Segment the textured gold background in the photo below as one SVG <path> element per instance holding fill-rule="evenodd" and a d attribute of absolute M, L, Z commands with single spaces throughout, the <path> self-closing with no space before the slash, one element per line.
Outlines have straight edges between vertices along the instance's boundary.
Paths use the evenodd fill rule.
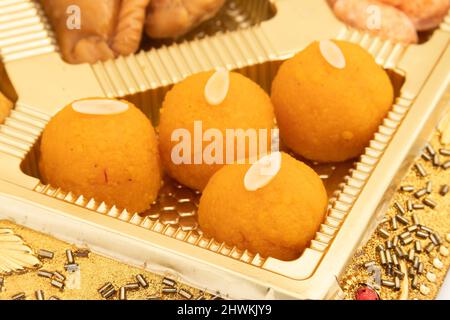
<path fill-rule="evenodd" d="M 412 166 L 400 185 L 413 185 L 416 191 L 425 187 L 426 182 L 430 179 L 433 183 L 433 192 L 430 197 L 439 204 L 434 210 L 426 206 L 424 210 L 419 210 L 415 211 L 419 218 L 421 223 L 431 228 L 439 233 L 445 247 L 450 248 L 450 243 L 446 240 L 446 236 L 450 231 L 450 191 L 444 198 L 438 194 L 441 185 L 446 184 L 450 184 L 450 169 L 446 170 L 436 168 L 432 166 L 431 162 L 419 159 L 415 162 L 422 163 L 428 173 L 428 177 L 420 177 Z M 347 268 L 344 275 L 341 279 L 341 285 L 344 290 L 346 299 L 354 299 L 355 291 L 361 283 L 366 283 L 369 275 L 363 265 L 367 261 L 378 261 L 378 255 L 375 248 L 380 244 L 385 244 L 385 240 L 376 231 L 366 244 L 357 251 Z M 408 299 L 434 299 L 436 296 L 444 280 L 450 264 L 450 256 L 445 257 L 439 254 L 437 249 L 432 251 L 433 257 L 438 257 L 444 263 L 444 267 L 441 271 L 433 267 L 431 259 L 424 252 L 420 256 L 421 261 L 425 263 L 425 272 L 419 276 L 419 285 L 424 284 L 431 289 L 429 295 L 423 295 L 418 290 L 411 290 L 411 279 L 409 282 L 409 290 Z M 415 203 L 420 203 L 412 194 L 398 191 L 393 198 L 389 209 L 386 214 L 389 218 L 398 213 L 392 204 L 397 201 L 404 206 L 405 201 L 409 198 L 413 198 Z M 381 299 L 399 299 L 401 293 L 388 288 L 382 287 L 380 294 Z M 437 131 L 432 138 L 431 144 L 436 151 L 443 147 L 440 143 L 439 134 Z M 435 284 L 428 281 L 425 276 L 428 271 L 432 271 L 437 277 Z M 386 229 L 390 230 L 390 222 L 386 222 Z M 445 157 L 441 156 L 441 163 L 443 159 L 449 160 L 449 157 Z M 402 229 L 401 223 L 398 229 Z M 422 245 L 426 242 L 422 240 Z M 389 278 L 385 276 L 383 278 Z"/>
<path fill-rule="evenodd" d="M 62 291 L 50 285 L 50 279 L 44 278 L 37 276 L 37 271 L 32 270 L 24 274 L 13 275 L 5 277 L 5 288 L 3 292 L 0 292 L 0 300 L 10 299 L 14 294 L 25 291 L 27 299 L 35 299 L 35 290 L 43 290 L 45 294 L 45 300 L 54 295 L 62 299 L 100 299 L 102 298 L 97 291 L 101 286 L 107 282 L 111 282 L 117 288 L 128 283 L 136 283 L 136 274 L 143 274 L 149 283 L 149 288 L 127 293 L 128 299 L 147 299 L 153 296 L 160 296 L 160 291 L 163 286 L 161 283 L 163 277 L 144 270 L 121 263 L 99 255 L 91 253 L 89 258 L 79 258 L 75 257 L 76 263 L 80 264 L 81 276 L 81 285 L 80 290 L 74 289 L 72 290 L 66 289 Z M 22 237 L 27 244 L 33 248 L 36 252 L 40 249 L 44 249 L 52 251 L 56 254 L 52 260 L 41 260 L 43 263 L 42 270 L 52 271 L 58 271 L 67 276 L 64 267 L 66 260 L 65 250 L 68 249 L 76 250 L 77 248 L 57 239 L 29 229 L 19 226 L 7 221 L 0 221 L 0 228 L 9 228 Z M 182 285 L 178 288 L 186 288 L 194 295 L 194 299 L 201 295 L 200 290 L 194 289 Z M 176 294 L 169 294 L 167 295 L 161 295 L 163 299 L 183 299 Z M 205 293 L 205 297 L 211 297 Z"/>

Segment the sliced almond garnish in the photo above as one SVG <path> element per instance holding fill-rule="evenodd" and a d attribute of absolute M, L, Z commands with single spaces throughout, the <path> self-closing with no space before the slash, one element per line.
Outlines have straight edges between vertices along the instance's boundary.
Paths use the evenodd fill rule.
<path fill-rule="evenodd" d="M 221 68 L 216 71 L 210 78 L 205 86 L 204 93 L 205 98 L 207 102 L 211 105 L 218 105 L 222 103 L 225 99 L 228 93 L 229 89 L 230 82 L 229 75 L 229 71 L 225 69 Z"/>
<path fill-rule="evenodd" d="M 408 273 L 407 268 L 404 261 L 401 261 L 400 264 L 400 269 L 404 276 L 403 280 L 401 284 L 399 299 L 397 300 L 408 300 L 409 296 L 409 286 Z"/>
<path fill-rule="evenodd" d="M 441 137 L 441 143 L 445 145 L 450 144 L 450 109 L 441 121 L 439 122 L 438 130 L 440 131 Z"/>
<path fill-rule="evenodd" d="M 16 234 L 10 229 L 0 229 L 0 274 L 21 273 L 27 270 L 25 269 L 38 267 L 40 263 L 39 259 L 33 255 L 32 249 L 24 243 L 22 238 Z"/>
<path fill-rule="evenodd" d="M 319 42 L 320 51 L 322 55 L 329 64 L 334 67 L 340 69 L 344 69 L 346 66 L 346 60 L 344 55 L 342 51 L 337 44 L 332 41 L 328 40 L 324 40 Z"/>
<path fill-rule="evenodd" d="M 91 100 L 81 100 L 73 102 L 72 105 L 73 110 L 80 113 L 94 115 L 108 115 L 121 113 L 127 111 L 129 107 L 127 103 L 122 102 L 118 100 L 110 99 L 93 99 Z"/>
<path fill-rule="evenodd" d="M 281 152 L 275 152 L 270 154 L 263 157 L 254 163 L 248 170 L 244 178 L 244 185 L 246 190 L 251 191 L 255 191 L 269 184 L 272 179 L 277 175 L 281 167 Z"/>

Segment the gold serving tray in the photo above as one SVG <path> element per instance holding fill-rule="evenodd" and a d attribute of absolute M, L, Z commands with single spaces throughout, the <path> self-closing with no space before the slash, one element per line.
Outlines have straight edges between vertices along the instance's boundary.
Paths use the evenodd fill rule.
<path fill-rule="evenodd" d="M 384 211 L 398 181 L 414 158 L 448 104 L 448 100 L 440 100 L 450 83 L 450 16 L 425 44 L 407 46 L 386 41 L 349 28 L 337 20 L 324 0 L 235 0 L 224 9 L 214 21 L 231 21 L 234 15 L 235 23 L 208 23 L 182 41 L 167 43 L 146 42 L 142 51 L 133 55 L 95 64 L 69 65 L 61 59 L 53 35 L 39 6 L 31 0 L 3 0 L 0 4 L 0 55 L 8 78 L 2 75 L 2 86 L 13 88 L 17 99 L 15 108 L 0 129 L 0 218 L 8 219 L 71 242 L 85 244 L 95 251 L 154 271 L 174 273 L 195 286 L 236 298 L 332 298 L 338 296 L 340 291 L 336 279 L 344 269 L 354 250 L 373 229 L 380 212 Z M 88 199 L 40 182 L 37 166 L 39 138 L 46 124 L 59 109 L 75 99 L 96 96 L 123 97 L 137 104 L 157 125 L 160 105 L 165 94 L 171 85 L 196 72 L 222 67 L 241 72 L 255 81 L 268 91 L 281 61 L 287 59 L 313 41 L 334 38 L 355 42 L 367 49 L 384 68 L 388 70 L 397 92 L 395 103 L 362 156 L 348 169 L 349 164 L 334 166 L 314 166 L 324 177 L 331 197 L 327 216 L 315 238 L 299 259 L 289 262 L 267 258 L 220 243 L 206 237 L 192 225 L 170 224 Z"/>

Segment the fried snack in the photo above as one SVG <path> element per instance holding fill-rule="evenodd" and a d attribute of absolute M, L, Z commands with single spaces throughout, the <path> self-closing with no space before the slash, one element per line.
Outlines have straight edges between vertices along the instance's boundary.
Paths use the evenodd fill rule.
<path fill-rule="evenodd" d="M 224 0 L 152 0 L 149 6 L 145 28 L 147 35 L 153 38 L 176 38 L 185 34 L 197 26 L 204 21 L 209 19 L 216 15 L 226 1 Z"/>
<path fill-rule="evenodd" d="M 405 13 L 412 21 L 417 31 L 424 31 L 432 29 L 438 26 L 443 20 L 448 13 L 450 6 L 450 0 L 377 0 L 386 4 L 394 6 Z"/>
<path fill-rule="evenodd" d="M 372 138 L 393 103 L 393 87 L 386 72 L 376 64 L 372 56 L 360 46 L 349 42 L 339 41 L 328 41 L 326 42 L 314 42 L 294 57 L 283 63 L 272 84 L 272 99 L 281 137 L 288 147 L 298 154 L 308 159 L 320 162 L 336 162 L 348 160 L 361 154 Z M 332 65 L 326 58 L 324 54 L 341 57 L 336 61 L 343 65 Z M 335 50 L 327 53 L 329 45 Z"/>
<path fill-rule="evenodd" d="M 273 107 L 269 97 L 257 84 L 240 74 L 229 72 L 229 89 L 223 101 L 217 105 L 211 105 L 205 98 L 205 87 L 215 72 L 204 72 L 194 75 L 175 85 L 166 95 L 161 112 L 159 130 L 160 152 L 163 164 L 168 174 L 179 182 L 191 188 L 198 190 L 203 190 L 211 176 L 224 165 L 227 156 L 226 143 L 227 130 L 249 129 L 259 133 L 259 129 L 267 129 L 267 147 L 270 151 L 270 131 L 274 124 L 274 118 Z M 210 144 L 201 136 L 211 129 L 222 136 L 223 148 L 221 154 L 221 161 L 209 164 L 205 159 L 201 159 L 200 163 L 195 164 L 195 154 L 202 156 Z M 185 138 L 181 139 L 173 139 L 175 133 L 185 131 L 191 140 L 187 144 L 191 147 L 182 154 L 191 162 L 175 163 L 172 154 L 181 142 L 185 142 Z M 238 145 L 238 138 L 234 137 L 234 155 L 230 162 L 235 161 L 239 155 L 236 149 Z M 200 140 L 200 150 L 197 154 L 194 142 Z M 248 154 L 249 143 L 246 143 L 244 153 Z M 202 131 L 197 133 L 196 127 Z M 262 139 L 258 139 L 258 145 Z"/>
<path fill-rule="evenodd" d="M 355 28 L 366 31 L 381 38 L 386 40 L 390 39 L 396 42 L 407 43 L 418 43 L 418 38 L 417 33 L 413 23 L 405 13 L 394 7 L 372 0 L 339 0 L 334 3 L 333 10 L 336 16 L 345 23 Z"/>
<path fill-rule="evenodd" d="M 9 115 L 11 110 L 13 106 L 13 103 L 2 94 L 2 92 L 0 92 L 0 124 L 2 124 L 7 116 Z"/>
<path fill-rule="evenodd" d="M 149 120 L 142 112 L 129 102 L 120 100 L 102 99 L 88 99 L 74 102 L 65 107 L 53 117 L 44 130 L 41 143 L 39 169 L 44 182 L 60 188 L 67 191 L 126 209 L 130 212 L 141 212 L 149 208 L 152 202 L 156 199 L 161 183 L 160 167 L 156 136 L 153 128 Z"/>
<path fill-rule="evenodd" d="M 282 152 L 280 169 L 268 184 L 254 191 L 249 191 L 246 187 L 244 182 L 251 166 L 247 165 L 232 164 L 224 167 L 213 176 L 204 190 L 200 202 L 198 215 L 199 219 L 199 224 L 203 232 L 214 239 L 253 253 L 258 253 L 264 257 L 272 257 L 283 260 L 292 260 L 298 258 L 309 245 L 324 218 L 327 201 L 326 191 L 320 178 L 310 167 Z"/>
<path fill-rule="evenodd" d="M 331 8 L 333 8 L 335 4 L 338 0 L 327 0 L 328 3 Z"/>
<path fill-rule="evenodd" d="M 114 58 L 119 55 L 128 55 L 136 52 L 140 44 L 147 6 L 150 0 L 99 0 L 95 1 L 89 0 L 40 0 L 56 34 L 63 58 L 70 63 L 93 63 Z M 68 27 L 68 23 L 71 13 L 70 8 L 79 8 L 81 24 L 78 28 Z"/>

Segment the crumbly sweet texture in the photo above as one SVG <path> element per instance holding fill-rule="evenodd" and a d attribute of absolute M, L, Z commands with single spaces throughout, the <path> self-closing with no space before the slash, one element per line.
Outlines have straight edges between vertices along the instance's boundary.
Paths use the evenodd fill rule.
<path fill-rule="evenodd" d="M 168 174 L 181 183 L 193 189 L 203 190 L 211 176 L 221 168 L 224 164 L 174 164 L 171 156 L 173 148 L 180 142 L 171 140 L 172 134 L 176 129 L 185 129 L 189 131 L 192 144 L 190 157 L 193 161 L 194 153 L 194 121 L 201 121 L 203 132 L 209 129 L 218 129 L 224 138 L 224 161 L 226 154 L 225 147 L 226 129 L 256 129 L 267 129 L 270 136 L 270 130 L 274 125 L 274 118 L 273 107 L 269 97 L 257 84 L 240 74 L 230 72 L 230 85 L 227 97 L 220 105 L 213 106 L 208 104 L 204 96 L 204 87 L 214 72 L 203 72 L 189 77 L 183 81 L 175 85 L 166 95 L 161 112 L 159 131 L 160 151 L 163 164 Z M 203 150 L 211 143 L 203 142 Z M 270 148 L 270 140 L 268 140 L 268 148 Z"/>
<path fill-rule="evenodd" d="M 251 252 L 258 253 L 265 257 L 269 256 L 283 260 L 291 260 L 298 258 L 313 238 L 323 220 L 327 203 L 327 195 L 321 179 L 311 168 L 283 152 L 280 170 L 268 185 L 256 191 L 247 191 L 244 186 L 244 176 L 251 165 L 242 165 L 234 164 L 225 166 L 213 176 L 205 189 L 201 198 L 198 215 L 201 228 L 208 235 L 218 241 L 237 246 L 240 249 L 247 249 Z"/>
<path fill-rule="evenodd" d="M 148 209 L 157 196 L 161 183 L 161 174 L 156 135 L 150 122 L 143 113 L 130 103 L 123 101 L 129 105 L 128 110 L 119 114 L 105 115 L 94 115 L 82 114 L 74 111 L 70 104 L 54 116 L 45 129 L 43 134 L 40 148 L 41 156 L 39 166 L 43 181 L 67 191 L 123 208 L 131 212 L 140 212 Z"/>
<path fill-rule="evenodd" d="M 387 74 L 381 67 L 376 64 L 372 56 L 358 45 L 342 41 L 335 41 L 346 58 L 346 68 L 338 69 L 329 64 L 320 52 L 319 43 L 315 42 L 292 58 L 283 63 L 272 85 L 272 99 L 281 136 L 286 145 L 296 153 L 308 159 L 323 162 L 339 162 L 353 158 L 361 154 L 372 138 L 392 104 L 394 96 L 393 87 Z"/>
<path fill-rule="evenodd" d="M 6 118 L 10 113 L 11 110 L 13 106 L 13 103 L 0 92 L 0 124 L 2 124 Z"/>

